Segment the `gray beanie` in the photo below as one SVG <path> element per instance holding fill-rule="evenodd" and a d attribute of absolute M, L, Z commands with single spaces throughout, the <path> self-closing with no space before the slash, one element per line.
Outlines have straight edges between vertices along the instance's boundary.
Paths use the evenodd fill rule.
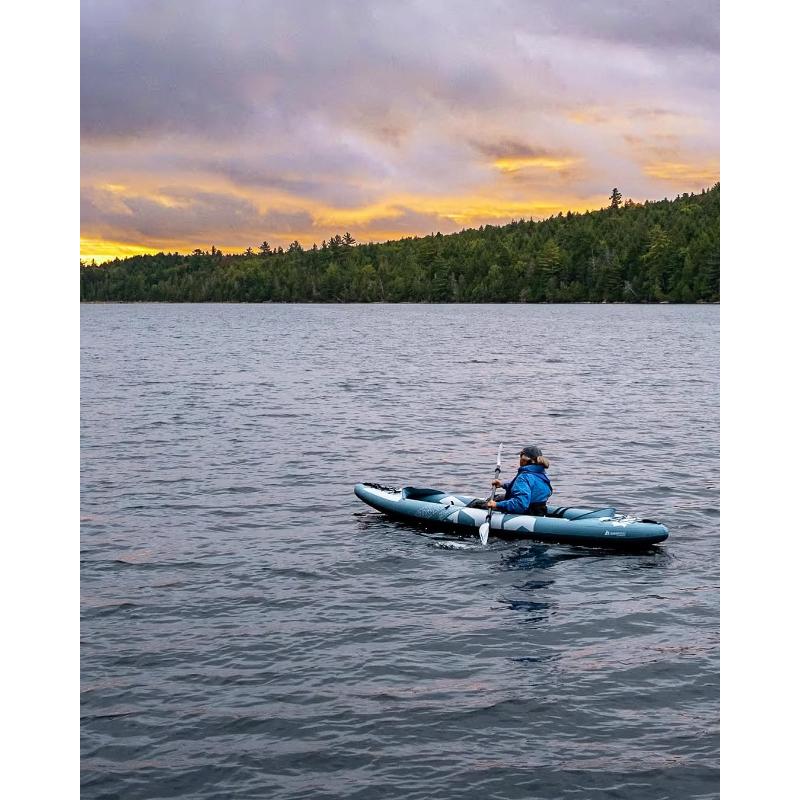
<path fill-rule="evenodd" d="M 543 455 L 541 448 L 537 446 L 530 446 L 524 447 L 521 451 L 521 455 L 524 455 L 530 459 L 535 460 Z"/>

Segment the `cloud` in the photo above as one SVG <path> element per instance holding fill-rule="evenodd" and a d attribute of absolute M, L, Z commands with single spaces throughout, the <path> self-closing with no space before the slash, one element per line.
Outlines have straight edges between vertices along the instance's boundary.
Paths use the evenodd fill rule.
<path fill-rule="evenodd" d="M 284 195 L 347 207 L 365 204 L 375 200 L 379 193 L 372 186 L 389 175 L 390 169 L 379 159 L 371 158 L 368 153 L 343 144 L 339 146 L 304 144 L 301 137 L 297 147 L 288 147 L 281 152 L 257 152 L 216 157 L 212 155 L 176 159 L 176 166 L 187 171 L 222 179 L 233 187 L 257 190 L 277 191 Z"/>
<path fill-rule="evenodd" d="M 719 180 L 719 161 L 710 159 L 704 163 L 690 163 L 671 161 L 659 161 L 646 164 L 642 168 L 646 175 L 671 184 L 675 187 L 684 191 L 693 190 L 695 191 L 714 184 Z"/>
<path fill-rule="evenodd" d="M 661 0 L 657 3 L 640 0 L 608 0 L 600 4 L 594 0 L 571 0 L 565 3 L 558 0 L 519 0 L 513 4 L 518 15 L 537 20 L 539 31 L 561 35 L 566 34 L 575 39 L 594 39 L 613 44 L 626 44 L 643 48 L 679 50 L 695 49 L 712 52 L 719 52 L 719 0 Z"/>
<path fill-rule="evenodd" d="M 485 208 L 549 208 L 608 195 L 605 184 L 621 185 L 626 195 L 643 198 L 662 192 L 665 172 L 655 164 L 673 164 L 671 175 L 698 178 L 674 165 L 706 165 L 718 150 L 719 14 L 718 2 L 608 0 L 601 4 L 586 0 L 453 0 L 395 3 L 370 0 L 236 0 L 83 0 L 81 18 L 81 123 L 86 235 L 124 236 L 142 243 L 150 237 L 210 239 L 239 229 L 238 241 L 267 224 L 269 211 L 290 216 L 274 220 L 276 236 L 318 236 L 328 220 L 360 222 L 371 216 L 382 226 L 394 219 L 400 230 L 435 224 L 437 202 L 450 210 L 443 220 L 474 219 L 468 212 L 458 213 L 458 197 L 466 209 L 475 197 Z M 658 136 L 676 137 L 672 154 L 653 150 L 666 142 Z M 164 186 L 181 187 L 185 200 L 163 190 Z M 638 137 L 643 143 L 635 149 L 625 137 Z"/>
<path fill-rule="evenodd" d="M 504 139 L 496 142 L 472 142 L 473 146 L 493 167 L 517 182 L 521 179 L 528 183 L 533 172 L 540 176 L 543 172 L 554 172 L 563 177 L 574 174 L 572 169 L 580 160 L 568 154 L 510 139 Z"/>
<path fill-rule="evenodd" d="M 648 136 L 625 135 L 625 140 L 633 153 L 633 157 L 640 166 L 643 175 L 656 180 L 660 186 L 666 184 L 684 191 L 695 191 L 716 183 L 719 179 L 719 161 L 718 154 L 688 147 L 679 135 L 654 133 Z"/>
<path fill-rule="evenodd" d="M 243 236 L 257 236 L 264 232 L 285 234 L 294 230 L 313 227 L 313 220 L 308 211 L 260 211 L 251 201 L 232 195 L 175 188 L 162 190 L 158 195 L 145 196 L 133 193 L 89 188 L 82 191 L 81 204 L 82 226 L 88 237 L 98 238 L 106 235 L 117 240 L 128 241 L 146 240 L 155 242 L 224 240 L 233 242 Z"/>
<path fill-rule="evenodd" d="M 180 15 L 192 12 L 183 3 L 128 3 L 115 0 L 89 2 L 83 1 L 81 18 L 81 131 L 84 138 L 108 138 L 135 139 L 141 136 L 180 132 L 209 137 L 234 134 L 253 119 L 254 110 L 242 88 L 254 65 L 246 59 L 225 56 L 205 25 L 194 24 L 188 16 L 181 31 Z"/>
<path fill-rule="evenodd" d="M 357 233 L 364 237 L 373 238 L 372 231 L 389 232 L 399 236 L 419 234 L 425 235 L 438 232 L 447 233 L 459 230 L 464 227 L 454 220 L 435 212 L 420 211 L 412 208 L 401 206 L 391 207 L 391 213 L 377 215 L 361 221 L 357 221 L 347 226 L 351 233 Z"/>
<path fill-rule="evenodd" d="M 104 0 L 83 3 L 81 19 L 82 71 L 82 132 L 86 139 L 130 138 L 145 135 L 180 134 L 207 138 L 289 132 L 298 120 L 319 116 L 370 130 L 378 135 L 396 139 L 417 114 L 439 108 L 483 108 L 503 97 L 508 87 L 487 60 L 452 59 L 452 47 L 441 48 L 441 19 L 410 20 L 402 8 L 376 7 L 369 3 L 313 3 L 243 2 L 225 4 L 195 0 L 172 0 L 168 2 Z M 407 28 L 407 36 L 399 35 L 398 29 Z"/>
<path fill-rule="evenodd" d="M 569 2 L 378 3 L 370 2 L 212 2 L 208 0 L 83 0 L 81 18 L 82 80 L 82 130 L 85 138 L 120 138 L 175 133 L 212 138 L 291 129 L 296 120 L 315 114 L 372 131 L 378 137 L 398 140 L 420 114 L 503 108 L 509 103 L 537 96 L 537 76 L 525 72 L 525 53 L 517 43 L 557 38 L 561 50 L 550 59 L 556 70 L 561 58 L 580 51 L 579 41 L 603 42 L 609 63 L 615 60 L 607 45 L 630 45 L 656 55 L 678 48 L 718 52 L 718 5 L 714 2 Z"/>
<path fill-rule="evenodd" d="M 537 146 L 532 146 L 524 142 L 508 139 L 490 142 L 472 142 L 473 147 L 480 153 L 493 161 L 498 159 L 549 158 L 554 156 L 553 152 L 545 147 Z"/>

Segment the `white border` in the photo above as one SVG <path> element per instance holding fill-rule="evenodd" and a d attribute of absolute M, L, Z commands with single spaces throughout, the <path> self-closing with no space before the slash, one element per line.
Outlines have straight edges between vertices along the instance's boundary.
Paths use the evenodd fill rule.
<path fill-rule="evenodd" d="M 4 12 L 4 45 L 0 52 L 0 64 L 4 78 L 4 147 L 3 202 L 5 312 L 2 316 L 4 361 L 4 574 L 2 585 L 5 629 L 5 768 L 2 784 L 6 797 L 79 797 L 79 296 L 77 272 L 79 241 L 79 4 L 47 2 L 11 5 Z"/>
<path fill-rule="evenodd" d="M 797 168 L 797 48 L 795 18 L 784 4 L 769 0 L 756 6 L 726 2 L 722 11 L 722 370 L 722 798 L 782 797 L 790 794 L 796 757 L 792 732 L 797 710 L 795 639 L 796 635 L 796 527 L 791 520 L 796 497 L 797 359 L 798 247 Z"/>

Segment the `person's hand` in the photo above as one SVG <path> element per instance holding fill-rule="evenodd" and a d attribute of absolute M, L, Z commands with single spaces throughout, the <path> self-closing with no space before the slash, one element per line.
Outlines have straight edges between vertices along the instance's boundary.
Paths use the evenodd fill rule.
<path fill-rule="evenodd" d="M 490 501 L 487 501 L 486 505 L 488 509 L 495 509 L 497 505 L 496 501 L 492 500 L 488 500 Z"/>
<path fill-rule="evenodd" d="M 492 481 L 491 485 L 498 488 L 502 486 L 503 482 L 498 479 L 496 479 Z"/>

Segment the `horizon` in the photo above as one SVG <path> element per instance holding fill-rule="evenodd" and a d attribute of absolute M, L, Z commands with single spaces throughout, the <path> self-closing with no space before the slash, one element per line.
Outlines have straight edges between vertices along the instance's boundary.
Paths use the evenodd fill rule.
<path fill-rule="evenodd" d="M 244 256 L 245 252 L 241 248 L 228 251 L 218 247 L 212 242 L 203 247 L 198 246 L 189 251 L 171 250 L 172 251 L 147 249 L 146 251 L 121 255 L 109 256 L 101 260 L 81 258 L 81 266 L 97 266 L 116 259 L 121 260 L 143 255 L 164 255 L 173 254 L 189 256 L 198 251 L 209 255 L 215 250 L 224 257 Z M 447 233 L 436 231 L 420 234 L 411 234 L 393 239 L 377 241 L 373 240 L 355 240 L 353 246 L 389 244 L 406 239 L 416 239 L 434 236 L 449 236 L 494 226 L 501 228 L 511 224 L 522 222 L 543 222 L 559 215 L 554 214 L 549 217 L 540 219 L 524 218 L 511 219 L 495 223 L 488 223 L 474 227 L 465 228 Z M 642 201 L 634 201 L 630 198 L 623 198 L 623 203 L 632 202 L 634 206 L 642 206 L 648 203 L 672 202 L 684 196 L 696 196 L 712 191 L 720 185 L 718 181 L 712 185 L 695 192 L 680 192 L 673 198 L 666 197 L 655 199 L 649 198 Z M 569 209 L 558 214 L 580 216 L 601 211 L 609 207 L 608 203 L 603 207 L 581 211 Z M 316 245 L 319 249 L 327 245 L 329 239 L 311 243 L 308 248 L 300 243 L 304 251 Z M 251 247 L 253 257 L 258 255 L 258 247 L 260 243 L 251 243 L 243 248 Z M 337 234 L 342 235 L 350 232 L 342 231 Z M 281 251 L 286 252 L 287 248 L 282 246 Z M 277 246 L 272 254 L 277 254 Z"/>
<path fill-rule="evenodd" d="M 613 186 L 636 203 L 706 190 L 719 181 L 719 10 L 717 2 L 643 6 L 623 0 L 598 8 L 583 0 L 564 8 L 552 0 L 433 4 L 242 2 L 233 7 L 207 2 L 148 2 L 83 0 L 81 7 L 81 260 L 100 262 L 131 255 L 211 248 L 234 254 L 266 240 L 274 248 L 297 240 L 305 248 L 347 231 L 360 243 L 387 241 L 585 211 L 606 207 Z"/>

